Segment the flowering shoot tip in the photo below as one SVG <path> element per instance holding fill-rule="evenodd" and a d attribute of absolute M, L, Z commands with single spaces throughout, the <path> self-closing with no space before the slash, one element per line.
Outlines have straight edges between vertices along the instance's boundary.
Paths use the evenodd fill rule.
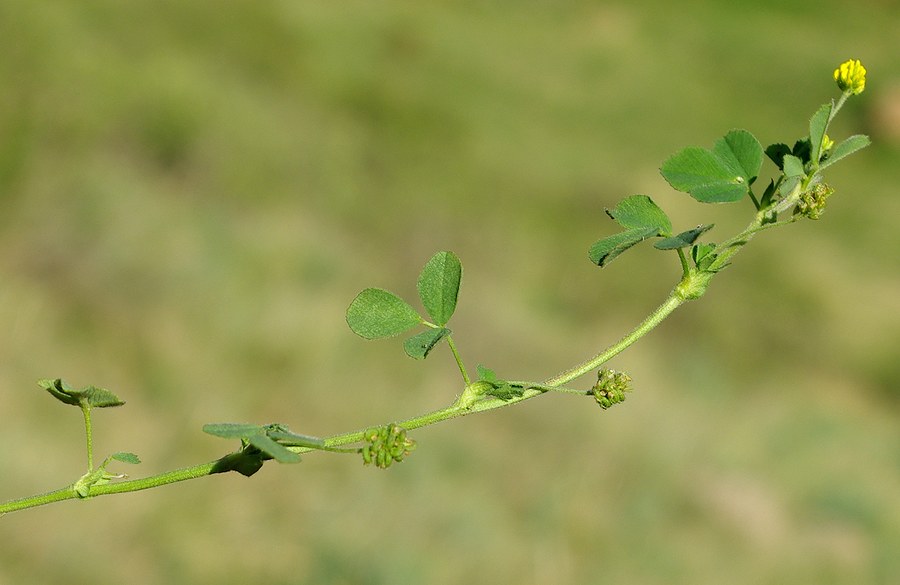
<path fill-rule="evenodd" d="M 834 72 L 833 76 L 840 90 L 851 95 L 856 95 L 861 93 L 865 90 L 866 74 L 866 69 L 859 60 L 850 59 L 841 64 Z"/>

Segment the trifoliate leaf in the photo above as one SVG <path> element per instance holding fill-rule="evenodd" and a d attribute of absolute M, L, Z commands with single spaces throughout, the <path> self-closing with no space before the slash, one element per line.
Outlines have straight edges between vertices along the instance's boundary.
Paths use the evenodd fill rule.
<path fill-rule="evenodd" d="M 707 203 L 730 202 L 737 201 L 746 195 L 752 182 L 756 179 L 761 166 L 763 151 L 757 139 L 746 130 L 732 130 L 715 144 L 712 150 L 696 147 L 690 147 L 678 152 L 665 161 L 660 170 L 663 176 L 675 190 L 686 192 L 699 201 Z"/>
<path fill-rule="evenodd" d="M 435 324 L 442 326 L 447 324 L 455 311 L 462 274 L 462 266 L 457 256 L 451 252 L 444 251 L 436 254 L 428 261 L 420 274 L 417 285 L 418 291 L 424 307 Z"/>
<path fill-rule="evenodd" d="M 63 403 L 71 405 L 90 408 L 95 407 L 99 408 L 120 406 L 125 403 L 113 393 L 106 389 L 90 386 L 77 390 L 70 387 L 60 379 L 43 379 L 38 381 L 38 384 Z"/>
<path fill-rule="evenodd" d="M 216 423 L 204 425 L 203 431 L 214 436 L 229 439 L 240 439 L 245 446 L 241 451 L 247 455 L 229 460 L 229 467 L 222 471 L 234 469 L 247 476 L 255 472 L 259 468 L 253 460 L 253 453 L 247 453 L 246 444 L 250 445 L 266 455 L 281 463 L 294 463 L 300 461 L 300 455 L 286 448 L 275 440 L 284 436 L 286 443 L 292 446 L 308 446 L 314 448 L 322 445 L 322 440 L 290 433 L 284 425 L 276 424 L 262 425 L 239 423 Z"/>
<path fill-rule="evenodd" d="M 138 464 L 141 462 L 139 458 L 136 454 L 128 452 L 119 452 L 110 456 L 110 459 L 114 459 L 114 460 L 129 464 Z"/>
<path fill-rule="evenodd" d="M 666 238 L 654 244 L 654 247 L 661 250 L 669 250 L 687 247 L 693 245 L 699 236 L 712 228 L 715 224 L 701 225 L 693 229 L 682 232 L 672 237 Z"/>
<path fill-rule="evenodd" d="M 324 446 L 324 441 L 320 438 L 297 434 L 292 432 L 284 425 L 275 423 L 267 425 L 240 423 L 215 423 L 203 425 L 203 432 L 225 439 L 238 439 L 249 442 L 253 436 L 264 435 L 283 445 L 307 447 L 315 449 Z"/>
<path fill-rule="evenodd" d="M 429 328 L 425 331 L 409 338 L 404 343 L 404 351 L 411 357 L 415 359 L 424 359 L 438 342 L 451 333 L 451 329 L 442 328 Z"/>
<path fill-rule="evenodd" d="M 422 317 L 407 303 L 392 293 L 378 288 L 367 288 L 358 294 L 347 309 L 346 319 L 348 324 L 353 332 L 366 339 L 374 339 L 395 336 L 423 322 Z"/>
<path fill-rule="evenodd" d="M 605 211 L 609 216 L 627 230 L 652 228 L 656 228 L 658 235 L 666 236 L 671 234 L 672 228 L 671 222 L 663 210 L 654 203 L 651 198 L 645 195 L 632 195 L 623 200 L 611 210 Z"/>
<path fill-rule="evenodd" d="M 589 257 L 592 262 L 602 267 L 605 266 L 623 252 L 646 238 L 658 235 L 659 230 L 658 227 L 647 227 L 628 230 L 599 240 L 592 245 L 589 251 Z"/>

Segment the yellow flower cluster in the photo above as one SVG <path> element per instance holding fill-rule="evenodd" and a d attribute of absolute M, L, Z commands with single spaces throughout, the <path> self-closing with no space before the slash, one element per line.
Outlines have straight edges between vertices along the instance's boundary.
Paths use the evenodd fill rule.
<path fill-rule="evenodd" d="M 863 92 L 865 88 L 866 74 L 866 69 L 859 60 L 855 60 L 851 59 L 841 64 L 834 72 L 834 78 L 839 88 L 844 92 L 855 95 Z"/>

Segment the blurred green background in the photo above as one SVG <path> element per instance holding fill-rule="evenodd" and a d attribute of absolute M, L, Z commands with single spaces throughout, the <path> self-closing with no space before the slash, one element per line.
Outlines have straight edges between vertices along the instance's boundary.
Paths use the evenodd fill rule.
<path fill-rule="evenodd" d="M 870 71 L 867 90 L 843 110 L 830 135 L 869 132 L 876 144 L 835 167 L 828 180 L 837 188 L 824 219 L 767 234 L 742 253 L 700 302 L 687 305 L 611 365 L 632 374 L 637 391 L 608 413 L 570 396 L 548 396 L 508 409 L 414 432 L 420 447 L 408 461 L 383 473 L 349 457 L 311 454 L 298 467 L 268 465 L 249 481 L 233 473 L 134 494 L 49 506 L 0 518 L 0 583 L 396 584 L 403 583 L 855 584 L 900 582 L 900 261 L 896 219 L 900 214 L 900 11 L 893 1 L 703 2 L 412 2 L 5 0 L 0 3 L 0 410 L 0 500 L 58 488 L 84 472 L 79 412 L 59 405 L 34 384 L 44 376 L 109 387 L 129 404 L 95 415 L 97 456 L 122 449 L 139 453 L 141 476 L 212 459 L 233 447 L 199 432 L 207 421 L 285 422 L 295 431 L 324 436 L 443 407 L 461 388 L 445 347 L 423 364 L 405 358 L 398 342 L 364 342 L 346 330 L 343 310 L 361 288 L 378 285 L 414 299 L 417 270 L 435 250 L 451 249 L 466 268 L 454 330 L 463 357 L 514 379 L 545 379 L 621 336 L 661 301 L 679 276 L 675 258 L 643 246 L 601 271 L 586 261 L 589 244 L 616 229 L 602 211 L 633 192 L 650 194 L 682 229 L 715 221 L 711 239 L 727 237 L 750 218 L 750 205 L 704 206 L 668 189 L 656 170 L 665 157 L 686 145 L 709 145 L 731 127 L 747 127 L 765 144 L 802 137 L 809 115 L 837 93 L 830 73 L 843 59 L 860 58 Z"/>

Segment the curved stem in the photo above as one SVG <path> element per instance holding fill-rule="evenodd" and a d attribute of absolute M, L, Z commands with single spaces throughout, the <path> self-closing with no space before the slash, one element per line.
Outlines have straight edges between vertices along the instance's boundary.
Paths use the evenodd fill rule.
<path fill-rule="evenodd" d="M 686 300 L 675 289 L 669 297 L 640 324 L 616 343 L 610 346 L 595 356 L 543 382 L 547 386 L 560 386 L 587 373 L 605 363 L 641 338 L 654 328 Z"/>
<path fill-rule="evenodd" d="M 717 248 L 717 258 L 707 272 L 698 271 L 690 266 L 683 252 L 679 248 L 679 255 L 684 271 L 683 278 L 661 305 L 628 334 L 593 357 L 538 384 L 525 387 L 521 395 L 505 400 L 494 397 L 482 397 L 464 407 L 456 403 L 444 408 L 396 422 L 400 426 L 407 430 L 428 426 L 443 421 L 513 405 L 546 393 L 571 381 L 599 367 L 630 346 L 657 326 L 684 302 L 701 294 L 710 278 L 728 262 L 758 232 L 774 227 L 786 225 L 789 221 L 764 224 L 767 210 L 762 210 L 741 233 L 721 243 Z M 137 491 L 201 477 L 222 471 L 217 460 L 144 478 L 90 486 L 89 497 Z M 73 485 L 61 489 L 0 504 L 0 516 L 9 512 L 43 505 L 58 501 L 80 498 Z M 368 428 L 331 436 L 324 439 L 324 451 L 341 451 L 338 447 L 363 441 Z M 87 434 L 89 472 L 93 469 L 92 432 L 89 409 L 83 409 Z M 471 382 L 452 338 L 448 336 L 448 343 L 467 387 Z M 305 453 L 315 449 L 308 447 L 292 446 L 287 448 L 297 453 Z"/>

